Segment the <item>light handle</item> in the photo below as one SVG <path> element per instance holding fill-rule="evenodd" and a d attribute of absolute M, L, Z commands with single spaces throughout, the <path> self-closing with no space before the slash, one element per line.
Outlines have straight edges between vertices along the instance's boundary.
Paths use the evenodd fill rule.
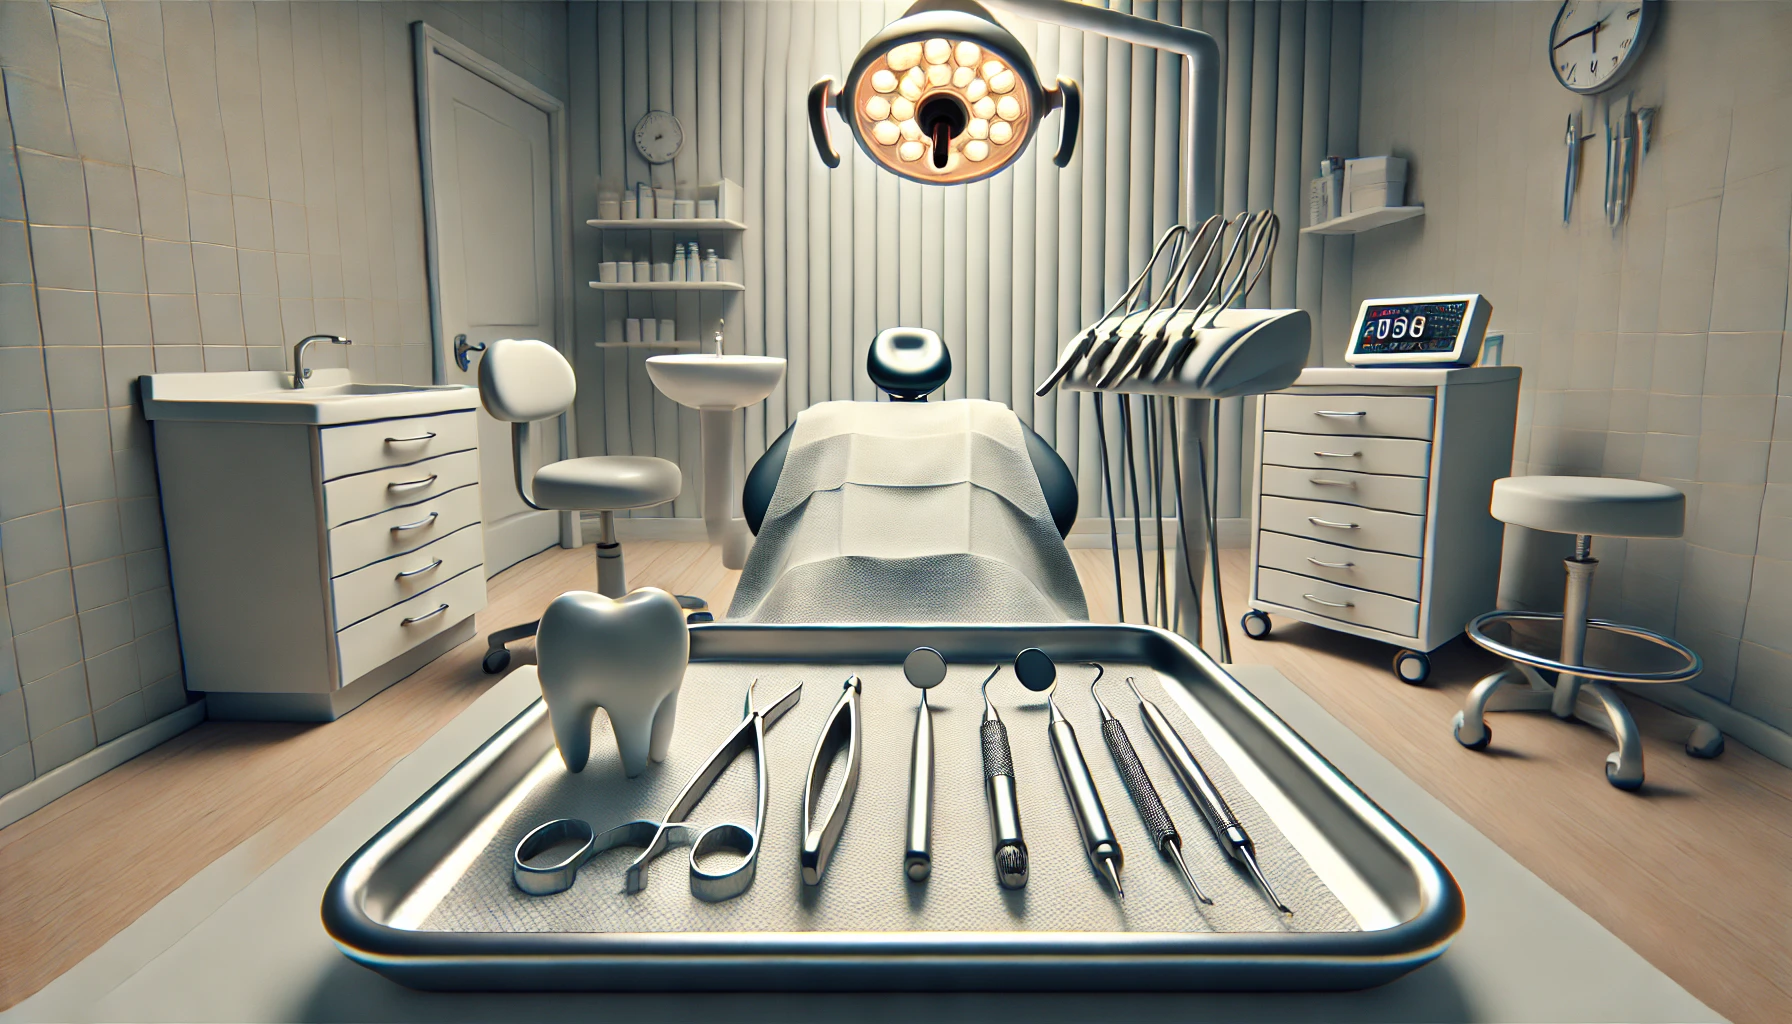
<path fill-rule="evenodd" d="M 830 95 L 834 84 L 832 78 L 823 78 L 812 87 L 808 94 L 807 107 L 812 135 L 819 155 L 824 164 L 831 169 L 840 166 L 840 155 L 831 142 L 830 134 L 826 121 L 826 111 L 830 103 Z"/>
<path fill-rule="evenodd" d="M 1047 92 L 1051 102 L 1062 110 L 1062 122 L 1059 146 L 1053 158 L 1054 164 L 1060 168 L 1067 167 L 1073 156 L 1081 118 L 1081 105 L 1080 88 L 1076 81 L 1060 75 L 1055 88 Z"/>

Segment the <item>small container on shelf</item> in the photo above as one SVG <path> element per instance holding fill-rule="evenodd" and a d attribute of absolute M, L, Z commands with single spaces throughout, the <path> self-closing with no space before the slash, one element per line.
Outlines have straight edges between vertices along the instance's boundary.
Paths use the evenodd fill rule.
<path fill-rule="evenodd" d="M 614 196 L 600 196 L 597 203 L 597 218 L 604 220 L 613 220 L 620 219 L 620 200 Z"/>
<path fill-rule="evenodd" d="M 652 281 L 652 270 L 650 264 L 644 260 L 637 260 L 634 264 L 634 281 L 637 283 L 646 283 Z"/>
<path fill-rule="evenodd" d="M 598 263 L 598 281 L 604 283 L 615 283 L 618 279 L 618 264 L 612 260 Z"/>
<path fill-rule="evenodd" d="M 632 283 L 636 280 L 634 274 L 635 264 L 627 261 L 617 262 L 615 269 L 615 281 L 619 283 Z"/>
<path fill-rule="evenodd" d="M 717 219 L 717 202 L 713 199 L 698 199 L 697 204 L 697 211 L 696 216 L 701 219 Z"/>

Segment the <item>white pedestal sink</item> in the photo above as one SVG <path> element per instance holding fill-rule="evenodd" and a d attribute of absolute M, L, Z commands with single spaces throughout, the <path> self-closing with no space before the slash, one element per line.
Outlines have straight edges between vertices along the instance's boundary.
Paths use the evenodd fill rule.
<path fill-rule="evenodd" d="M 647 373 L 656 387 L 671 400 L 700 412 L 703 468 L 703 514 L 710 543 L 721 544 L 725 568 L 742 569 L 753 539 L 743 519 L 732 518 L 732 502 L 737 486 L 734 479 L 732 455 L 736 444 L 736 411 L 764 400 L 783 378 L 787 360 L 775 357 L 697 353 L 653 356 L 646 360 Z"/>

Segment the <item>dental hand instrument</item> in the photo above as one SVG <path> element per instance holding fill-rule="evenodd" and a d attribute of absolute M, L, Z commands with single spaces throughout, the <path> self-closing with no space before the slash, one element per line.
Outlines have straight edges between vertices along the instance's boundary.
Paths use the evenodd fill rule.
<path fill-rule="evenodd" d="M 752 885 L 768 805 L 769 777 L 765 733 L 800 700 L 802 684 L 798 683 L 761 712 L 753 706 L 756 679 L 748 688 L 742 721 L 679 792 L 661 820 L 642 819 L 624 823 L 599 835 L 584 853 L 585 857 L 620 847 L 640 847 L 644 850 L 625 871 L 625 891 L 631 895 L 646 887 L 645 868 L 650 862 L 673 845 L 690 845 L 690 885 L 694 897 L 711 903 L 737 897 Z M 721 823 L 700 829 L 685 820 L 737 756 L 747 750 L 752 750 L 756 761 L 757 791 L 755 820 L 752 829 L 733 823 Z M 720 872 L 705 870 L 698 862 L 701 857 L 721 850 L 743 855 L 739 864 Z M 518 847 L 516 869 L 524 869 L 524 848 L 536 834 L 532 832 Z M 568 819 L 559 819 L 535 831 L 551 830 Z M 566 886 L 571 885 L 571 873 L 563 873 Z"/>
<path fill-rule="evenodd" d="M 1006 889 L 1024 889 L 1028 878 L 1028 855 L 1022 832 L 1014 775 L 1013 761 L 1004 725 L 987 695 L 987 685 L 1002 670 L 999 664 L 983 682 L 981 687 L 985 707 L 980 732 L 986 791 L 993 842 L 993 854 L 999 884 Z"/>
<path fill-rule="evenodd" d="M 1210 326 L 1218 312 L 1228 307 L 1241 295 L 1250 293 L 1267 269 L 1279 242 L 1279 219 L 1273 211 L 1263 210 L 1255 214 L 1241 215 L 1232 247 L 1201 304 L 1196 310 L 1171 356 L 1165 360 L 1154 380 L 1160 383 L 1176 374 L 1193 351 L 1200 330 Z M 1233 257 L 1247 237 L 1250 243 L 1243 250 L 1243 257 L 1234 274 L 1228 279 L 1227 270 L 1234 266 Z"/>
<path fill-rule="evenodd" d="M 803 844 L 800 857 L 803 880 L 806 885 L 818 885 L 841 833 L 855 796 L 859 777 L 862 745 L 862 718 L 860 710 L 861 681 L 856 674 L 849 676 L 817 742 L 810 764 L 803 802 Z M 846 749 L 846 774 L 839 788 L 824 808 L 820 802 L 829 769 L 842 747 Z"/>
<path fill-rule="evenodd" d="M 1244 865 L 1273 905 L 1282 912 L 1291 915 L 1295 913 L 1277 896 L 1255 859 L 1253 841 L 1197 760 L 1159 708 L 1140 694 L 1132 678 L 1128 676 L 1126 683 L 1138 700 L 1141 714 L 1149 731 L 1207 822 L 1221 848 L 1231 857 Z"/>
<path fill-rule="evenodd" d="M 927 701 L 927 691 L 942 682 L 946 674 L 947 664 L 943 655 L 933 648 L 921 647 L 909 653 L 903 664 L 904 674 L 910 683 L 921 691 L 911 753 L 911 768 L 904 871 L 911 881 L 923 881 L 931 874 L 930 840 L 934 761 L 931 710 Z"/>
<path fill-rule="evenodd" d="M 1090 684 L 1090 692 L 1100 714 L 1102 735 L 1124 783 L 1160 854 L 1172 861 L 1198 900 L 1211 906 L 1212 902 L 1193 877 L 1182 856 L 1180 835 L 1118 718 L 1113 715 L 1098 695 L 1097 686 L 1106 671 L 1102 665 L 1089 663 L 1098 672 Z"/>
<path fill-rule="evenodd" d="M 1036 391 L 1036 397 L 1044 397 L 1083 360 L 1088 358 L 1092 367 L 1100 364 L 1100 356 L 1091 356 L 1098 348 L 1103 357 L 1118 339 L 1120 328 L 1127 318 L 1126 312 L 1133 303 L 1159 257 L 1173 242 L 1177 242 L 1188 232 L 1185 226 L 1178 224 L 1168 229 L 1160 240 L 1144 270 L 1128 288 L 1064 355 L 1059 365 Z M 1110 325 L 1106 339 L 1099 338 L 1103 325 Z"/>
<path fill-rule="evenodd" d="M 1049 716 L 1048 734 L 1058 771 L 1082 836 L 1086 852 L 1092 864 L 1111 883 L 1122 900 L 1125 896 L 1120 876 L 1123 863 L 1123 850 L 1111 825 L 1071 724 L 1055 703 L 1056 668 L 1049 656 L 1037 648 L 1029 648 L 1016 657 L 1016 675 L 1030 691 L 1046 693 Z"/>

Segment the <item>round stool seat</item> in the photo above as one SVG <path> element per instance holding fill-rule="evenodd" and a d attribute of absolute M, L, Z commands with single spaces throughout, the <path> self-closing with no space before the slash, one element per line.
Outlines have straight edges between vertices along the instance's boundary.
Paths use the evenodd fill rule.
<path fill-rule="evenodd" d="M 538 504 L 555 509 L 609 511 L 653 506 L 674 500 L 681 493 L 681 472 L 676 464 L 660 458 L 640 456 L 596 456 L 561 461 L 544 466 L 533 477 L 534 496 Z"/>
<path fill-rule="evenodd" d="M 1679 490 L 1662 484 L 1619 478 L 1567 476 L 1525 476 L 1500 479 L 1494 482 L 1490 510 L 1493 517 L 1506 523 L 1563 534 L 1638 538 L 1678 537 L 1683 533 L 1685 497 Z"/>

